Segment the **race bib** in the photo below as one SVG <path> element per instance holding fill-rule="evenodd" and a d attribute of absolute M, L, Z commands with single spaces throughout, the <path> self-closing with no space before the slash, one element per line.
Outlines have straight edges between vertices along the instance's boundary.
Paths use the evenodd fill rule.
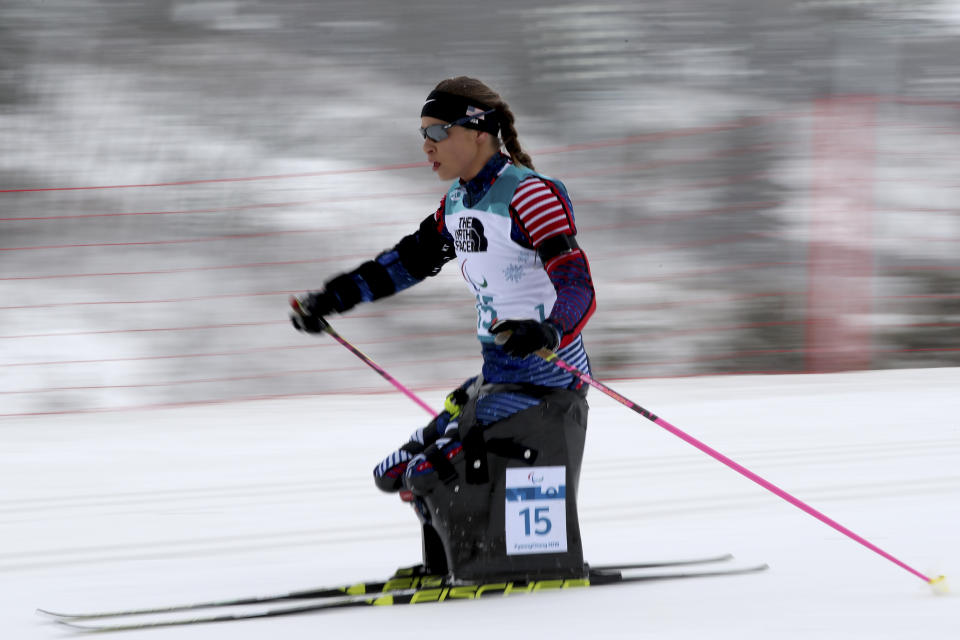
<path fill-rule="evenodd" d="M 505 504 L 506 555 L 516 555 L 546 553 L 562 553 L 567 551 L 565 483 L 565 466 L 544 467 L 506 468 Z"/>

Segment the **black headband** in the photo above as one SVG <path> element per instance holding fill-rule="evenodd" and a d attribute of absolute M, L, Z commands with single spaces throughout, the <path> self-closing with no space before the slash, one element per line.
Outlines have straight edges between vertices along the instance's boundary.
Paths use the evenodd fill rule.
<path fill-rule="evenodd" d="M 449 123 L 471 115 L 480 114 L 492 108 L 483 103 L 460 95 L 434 90 L 428 96 L 421 110 L 421 117 L 432 117 Z M 490 133 L 496 136 L 499 130 L 499 120 L 497 112 L 471 119 L 460 126 Z"/>

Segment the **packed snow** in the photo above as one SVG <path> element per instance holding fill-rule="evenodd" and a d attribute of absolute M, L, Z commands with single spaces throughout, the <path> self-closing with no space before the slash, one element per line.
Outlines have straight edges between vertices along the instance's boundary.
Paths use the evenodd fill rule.
<path fill-rule="evenodd" d="M 373 488 L 371 468 L 426 418 L 421 409 L 398 393 L 229 404 L 164 410 L 0 419 L 2 500 L 0 567 L 2 637 L 20 640 L 64 638 L 71 633 L 33 614 L 36 607 L 81 610 L 166 604 L 290 590 L 384 576 L 419 559 L 418 528 L 408 505 Z M 609 637 L 673 639 L 960 638 L 960 603 L 956 595 L 938 596 L 923 581 L 819 522 L 594 390 L 580 496 L 586 558 L 595 564 L 664 559 L 730 552 L 741 562 L 768 562 L 771 570 L 760 574 L 546 593 L 503 599 L 329 612 L 281 618 L 122 633 L 121 638 L 205 639 L 378 637 L 537 638 Z M 612 387 L 839 521 L 916 569 L 929 575 L 959 576 L 960 473 L 960 369 L 925 369 L 815 375 L 749 376 L 611 382 Z M 444 389 L 422 395 L 439 404 Z"/>

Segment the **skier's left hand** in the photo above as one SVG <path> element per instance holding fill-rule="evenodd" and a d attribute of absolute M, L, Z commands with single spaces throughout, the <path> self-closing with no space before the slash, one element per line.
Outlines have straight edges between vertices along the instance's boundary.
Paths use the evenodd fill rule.
<path fill-rule="evenodd" d="M 533 320 L 501 320 L 495 322 L 488 331 L 496 336 L 496 343 L 502 346 L 508 355 L 516 357 L 525 357 L 543 348 L 553 351 L 559 345 L 560 335 L 556 327 L 548 321 L 540 322 Z"/>

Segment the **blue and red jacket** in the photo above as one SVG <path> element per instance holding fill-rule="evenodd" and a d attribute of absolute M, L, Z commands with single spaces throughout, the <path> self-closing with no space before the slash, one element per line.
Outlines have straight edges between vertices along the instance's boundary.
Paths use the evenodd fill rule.
<path fill-rule="evenodd" d="M 457 258 L 463 276 L 476 299 L 478 337 L 482 346 L 484 382 L 495 383 L 524 383 L 550 387 L 576 387 L 580 384 L 572 375 L 534 355 L 523 358 L 510 357 L 495 343 L 487 330 L 495 319 L 532 319 L 549 322 L 561 338 L 557 351 L 559 358 L 588 374 L 589 364 L 580 333 L 595 309 L 595 293 L 586 256 L 575 241 L 576 229 L 572 206 L 564 186 L 560 182 L 512 164 L 507 156 L 497 153 L 469 182 L 455 181 L 435 212 L 422 222 L 418 230 L 351 273 L 340 276 L 337 290 L 352 299 L 339 300 L 338 308 L 347 309 L 362 301 L 374 300 L 396 293 L 437 274 L 446 263 Z M 507 415 L 526 407 L 515 407 Z"/>

